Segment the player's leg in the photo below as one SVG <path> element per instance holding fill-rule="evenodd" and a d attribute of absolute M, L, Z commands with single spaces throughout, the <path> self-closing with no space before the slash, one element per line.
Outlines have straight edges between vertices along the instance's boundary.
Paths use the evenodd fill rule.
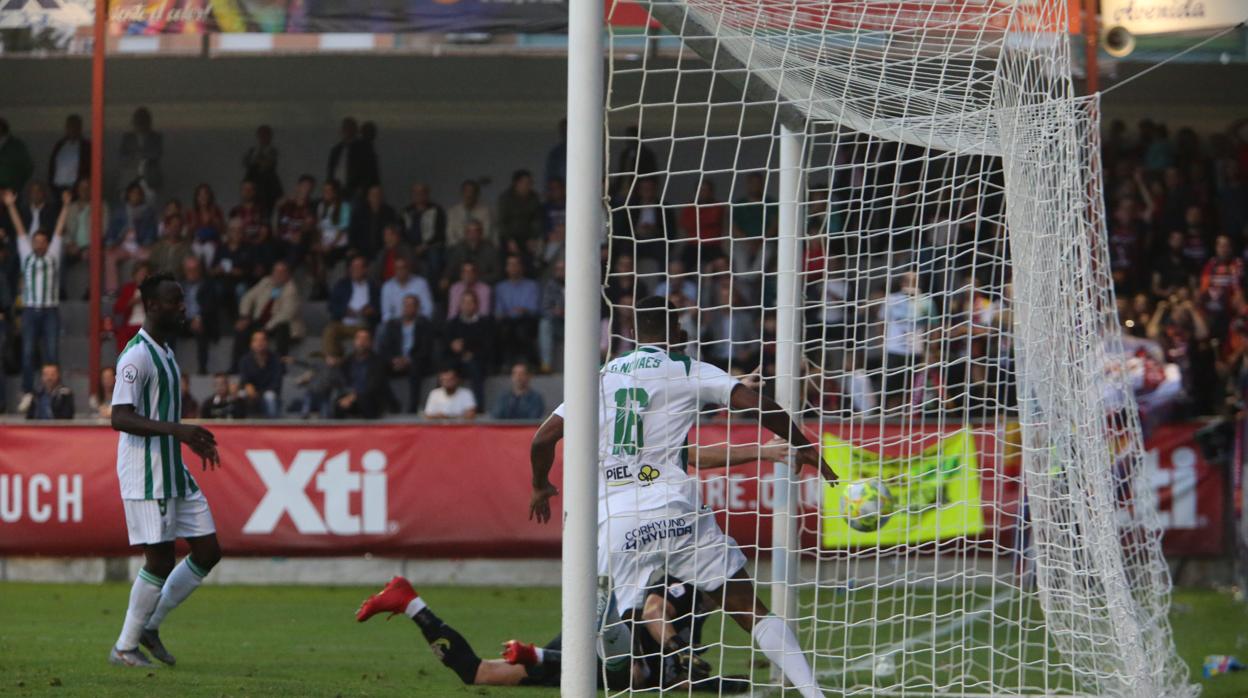
<path fill-rule="evenodd" d="M 755 643 L 768 659 L 781 670 L 786 679 L 806 698 L 821 697 L 810 666 L 794 633 L 782 619 L 771 614 L 756 594 L 753 582 L 745 568 L 746 560 L 735 541 L 724 533 L 710 512 L 702 512 L 697 518 L 691 540 L 684 541 L 672 558 L 669 574 L 685 580 L 696 580 L 695 586 L 713 600 L 718 598 L 725 613 L 751 634 Z"/>
<path fill-rule="evenodd" d="M 189 498 L 175 498 L 167 500 L 168 516 L 172 519 L 173 537 L 186 539 L 191 553 L 172 569 L 162 590 L 160 601 L 146 623 L 140 639 L 142 645 L 150 650 L 156 658 L 167 664 L 174 664 L 176 660 L 163 645 L 158 630 L 168 613 L 186 600 L 200 585 L 207 574 L 221 560 L 221 550 L 215 534 L 215 524 L 206 499 L 200 492 Z"/>
<path fill-rule="evenodd" d="M 158 605 L 146 623 L 140 638 L 141 645 L 148 649 L 156 659 L 173 666 L 177 660 L 165 647 L 159 635 L 159 628 L 168 613 L 185 601 L 201 584 L 204 579 L 221 558 L 220 547 L 214 532 L 206 535 L 186 538 L 191 552 L 176 565 L 164 584 Z"/>
<path fill-rule="evenodd" d="M 793 631 L 780 617 L 770 614 L 767 608 L 757 596 L 754 585 L 747 572 L 742 567 L 726 582 L 722 591 L 723 610 L 744 629 L 751 634 L 756 645 L 773 664 L 780 668 L 785 678 L 806 698 L 814 698 L 824 696 L 818 688 L 808 661 Z"/>
<path fill-rule="evenodd" d="M 154 667 L 139 649 L 140 638 L 144 625 L 158 604 L 162 588 L 176 561 L 173 539 L 168 539 L 172 521 L 163 502 L 152 500 L 125 500 L 124 504 L 130 543 L 143 546 L 145 561 L 132 587 L 122 630 L 109 656 L 109 662 L 121 666 Z"/>
<path fill-rule="evenodd" d="M 478 670 L 483 662 L 464 638 L 456 631 L 436 616 L 405 578 L 396 576 L 381 591 L 365 600 L 356 614 L 357 621 L 364 622 L 378 613 L 405 614 L 417 624 L 433 652 L 443 664 L 454 671 L 465 684 L 472 685 L 477 681 Z"/>

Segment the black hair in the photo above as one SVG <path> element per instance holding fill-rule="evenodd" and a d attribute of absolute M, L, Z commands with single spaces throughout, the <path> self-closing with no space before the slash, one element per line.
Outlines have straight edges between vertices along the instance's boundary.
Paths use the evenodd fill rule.
<path fill-rule="evenodd" d="M 141 297 L 145 305 L 150 302 L 152 302 L 156 299 L 160 286 L 164 283 L 176 283 L 175 277 L 168 273 L 157 273 L 149 275 L 140 285 L 139 289 Z"/>
<path fill-rule="evenodd" d="M 303 182 L 310 182 L 314 183 L 317 181 L 313 175 L 305 173 L 298 178 L 298 182 L 302 183 Z"/>
<path fill-rule="evenodd" d="M 638 339 L 644 341 L 666 341 L 669 324 L 669 317 L 670 305 L 668 300 L 661 296 L 650 296 L 644 298 L 634 305 L 634 315 L 636 320 Z"/>
<path fill-rule="evenodd" d="M 532 179 L 532 174 L 529 170 L 525 169 L 519 169 L 514 171 L 512 177 L 512 181 L 513 185 L 523 178 L 527 177 Z"/>

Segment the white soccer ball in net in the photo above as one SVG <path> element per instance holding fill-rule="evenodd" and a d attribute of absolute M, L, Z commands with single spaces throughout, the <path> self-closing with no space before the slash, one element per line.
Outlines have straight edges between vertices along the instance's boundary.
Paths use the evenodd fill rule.
<path fill-rule="evenodd" d="M 860 532 L 869 532 L 876 531 L 884 525 L 895 511 L 895 499 L 886 485 L 879 478 L 852 482 L 843 489 L 841 496 L 841 510 L 851 528 Z"/>

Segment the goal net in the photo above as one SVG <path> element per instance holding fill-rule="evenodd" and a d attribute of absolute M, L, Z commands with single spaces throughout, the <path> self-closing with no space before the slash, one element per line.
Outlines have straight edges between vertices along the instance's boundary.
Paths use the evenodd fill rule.
<path fill-rule="evenodd" d="M 682 330 L 662 348 L 673 360 L 710 363 L 736 376 L 761 375 L 761 393 L 774 396 L 798 418 L 840 480 L 828 486 L 815 473 L 749 460 L 770 437 L 757 414 L 698 406 L 685 450 L 674 456 L 656 434 L 687 417 L 626 391 L 607 396 L 602 449 L 638 449 L 659 460 L 678 457 L 700 476 L 700 501 L 732 539 L 709 544 L 744 551 L 761 600 L 794 631 L 797 647 L 764 638 L 714 610 L 731 601 L 722 577 L 733 556 L 702 547 L 692 557 L 671 541 L 691 530 L 700 541 L 708 520 L 690 516 L 686 530 L 665 514 L 609 504 L 600 526 L 634 526 L 635 544 L 600 549 L 600 568 L 609 568 L 631 632 L 632 684 L 608 681 L 610 692 L 790 692 L 774 657 L 800 654 L 816 683 L 801 695 L 1195 696 L 1174 650 L 1167 618 L 1170 588 L 1136 412 L 1125 374 L 1103 228 L 1096 99 L 1073 95 L 1065 0 L 888 2 L 873 0 L 655 0 L 646 4 L 652 31 L 610 30 L 607 102 L 608 213 L 603 353 L 609 363 L 640 349 L 636 305 L 644 296 L 666 296 Z M 633 486 L 676 492 L 638 461 Z M 632 560 L 648 547 L 668 563 L 655 570 Z M 679 582 L 703 590 L 690 602 Z M 872 521 L 872 506 L 889 515 Z"/>

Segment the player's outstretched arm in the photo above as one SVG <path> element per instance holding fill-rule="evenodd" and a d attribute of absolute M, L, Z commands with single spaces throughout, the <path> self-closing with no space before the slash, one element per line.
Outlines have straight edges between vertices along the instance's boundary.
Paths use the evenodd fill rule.
<path fill-rule="evenodd" d="M 214 435 L 208 430 L 200 426 L 151 419 L 138 415 L 133 405 L 114 405 L 111 418 L 111 425 L 114 430 L 138 436 L 171 436 L 190 447 L 195 454 L 201 457 L 205 469 L 210 465 L 215 468 L 220 462 Z"/>
<path fill-rule="evenodd" d="M 540 425 L 531 442 L 530 456 L 532 475 L 532 489 L 529 518 L 544 524 L 551 519 L 550 499 L 558 494 L 558 489 L 549 481 L 549 474 L 553 466 L 556 446 L 563 436 L 564 422 L 563 418 L 557 414 L 552 414 Z"/>
<path fill-rule="evenodd" d="M 825 479 L 832 483 L 838 481 L 835 473 L 823 462 L 815 445 L 811 443 L 799 426 L 795 424 L 789 414 L 773 400 L 743 385 L 738 385 L 731 393 L 729 407 L 735 412 L 758 412 L 760 424 L 794 447 L 794 467 L 797 471 L 806 466 L 817 467 Z"/>
<path fill-rule="evenodd" d="M 692 460 L 698 470 L 706 470 L 742 464 L 760 462 L 776 462 L 788 460 L 789 454 L 789 444 L 778 437 L 765 444 L 736 444 L 693 447 Z"/>

